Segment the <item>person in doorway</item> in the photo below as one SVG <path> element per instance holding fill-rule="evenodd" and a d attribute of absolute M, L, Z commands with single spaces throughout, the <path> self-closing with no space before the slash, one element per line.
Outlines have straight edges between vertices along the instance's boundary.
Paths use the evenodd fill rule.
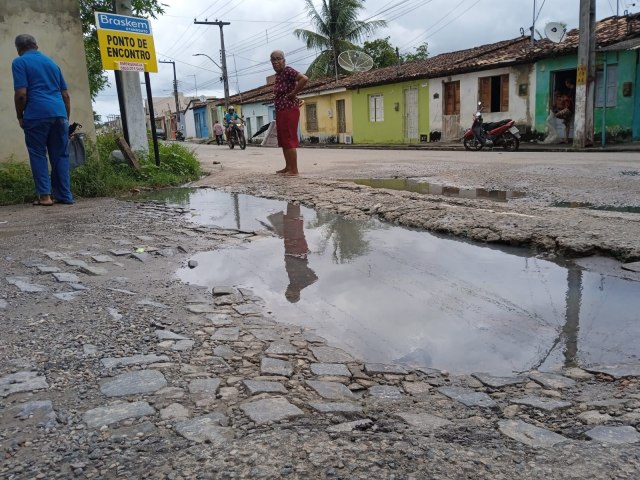
<path fill-rule="evenodd" d="M 276 113 L 276 126 L 278 142 L 283 151 L 285 162 L 285 167 L 275 173 L 287 176 L 298 176 L 297 158 L 298 138 L 298 127 L 300 115 L 300 107 L 301 103 L 297 97 L 298 93 L 303 89 L 308 80 L 307 76 L 286 65 L 284 53 L 280 50 L 274 50 L 269 57 L 276 75 L 274 87 L 274 102 Z"/>
<path fill-rule="evenodd" d="M 575 107 L 575 84 L 569 79 L 565 79 L 565 92 L 560 94 L 559 95 L 557 101 L 557 108 L 556 117 L 562 119 L 565 129 L 564 141 L 562 143 L 569 143 L 569 135 L 573 122 Z"/>
<path fill-rule="evenodd" d="M 35 38 L 28 34 L 20 34 L 15 39 L 15 46 L 19 56 L 12 61 L 12 69 L 14 88 L 14 103 L 18 121 L 24 132 L 36 192 L 38 197 L 34 205 L 49 206 L 56 202 L 73 205 L 73 198 L 70 188 L 70 166 L 68 150 L 69 131 L 70 100 L 66 83 L 60 68 L 54 61 L 40 52 Z M 52 167 L 49 175 L 49 162 Z"/>
<path fill-rule="evenodd" d="M 223 144 L 224 142 L 223 137 L 224 129 L 216 119 L 213 129 L 216 140 L 216 144 L 219 146 Z"/>

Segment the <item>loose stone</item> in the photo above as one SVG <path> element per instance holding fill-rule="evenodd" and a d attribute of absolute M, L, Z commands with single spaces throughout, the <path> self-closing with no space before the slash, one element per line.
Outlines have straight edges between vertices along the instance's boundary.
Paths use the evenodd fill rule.
<path fill-rule="evenodd" d="M 272 399 L 266 399 L 242 404 L 240 407 L 247 416 L 258 425 L 274 421 L 279 421 L 288 418 L 305 415 L 303 411 L 283 398 L 274 398 Z"/>
<path fill-rule="evenodd" d="M 99 407 L 88 411 L 83 415 L 83 419 L 89 428 L 96 428 L 105 425 L 109 425 L 126 419 L 147 416 L 155 414 L 155 409 L 146 402 L 142 401 L 136 402 L 116 402 L 105 407 Z"/>
<path fill-rule="evenodd" d="M 376 399 L 381 400 L 397 400 L 401 398 L 403 394 L 397 387 L 391 386 L 383 385 L 381 386 L 373 386 L 368 389 L 369 396 Z"/>
<path fill-rule="evenodd" d="M 634 427 L 628 426 L 611 427 L 603 426 L 599 426 L 586 432 L 585 435 L 592 440 L 608 444 L 618 445 L 635 443 L 640 441 L 640 434 Z"/>
<path fill-rule="evenodd" d="M 566 402 L 554 400 L 547 399 L 539 397 L 528 396 L 523 398 L 517 399 L 511 399 L 512 403 L 528 406 L 543 410 L 548 412 L 569 407 L 572 405 L 571 402 Z"/>
<path fill-rule="evenodd" d="M 289 377 L 293 374 L 293 368 L 288 361 L 280 360 L 272 358 L 263 358 L 261 361 L 261 371 L 262 375 L 278 375 L 282 376 Z"/>
<path fill-rule="evenodd" d="M 366 363 L 365 366 L 365 370 L 369 375 L 378 374 L 396 374 L 403 375 L 408 374 L 407 369 L 403 367 L 398 365 L 394 365 L 375 363 Z"/>
<path fill-rule="evenodd" d="M 502 388 L 508 386 L 521 384 L 527 382 L 527 378 L 518 376 L 516 377 L 507 377 L 493 376 L 486 373 L 472 373 L 473 378 L 474 377 L 484 384 L 493 388 Z"/>
<path fill-rule="evenodd" d="M 566 440 L 564 437 L 548 430 L 534 426 L 519 420 L 504 420 L 498 422 L 500 432 L 513 439 L 532 447 L 551 447 Z"/>
<path fill-rule="evenodd" d="M 551 389 L 559 389 L 568 388 L 572 387 L 576 385 L 576 381 L 572 379 L 560 375 L 548 373 L 536 372 L 528 373 L 528 377 L 532 380 L 546 388 Z"/>
<path fill-rule="evenodd" d="M 143 371 L 130 372 L 119 375 L 112 380 L 105 382 L 100 389 L 102 393 L 109 397 L 143 393 L 151 393 L 167 386 L 167 382 L 163 374 L 155 370 L 141 370 Z"/>
<path fill-rule="evenodd" d="M 341 376 L 350 377 L 352 376 L 350 371 L 344 364 L 336 363 L 314 363 L 310 365 L 311 372 L 316 375 L 325 376 Z"/>
<path fill-rule="evenodd" d="M 262 393 L 288 393 L 284 386 L 280 383 L 276 382 L 256 380 L 244 380 L 243 383 L 251 395 Z"/>
<path fill-rule="evenodd" d="M 169 357 L 162 355 L 148 354 L 150 355 L 137 355 L 129 357 L 111 358 L 113 357 L 103 358 L 101 362 L 105 368 L 113 368 L 125 366 L 136 365 L 152 364 L 152 363 L 169 361 Z"/>
<path fill-rule="evenodd" d="M 311 346 L 310 349 L 314 356 L 319 362 L 324 363 L 347 363 L 355 361 L 353 357 L 344 351 L 340 349 L 334 347 L 322 346 Z"/>
<path fill-rule="evenodd" d="M 207 415 L 179 422 L 175 426 L 176 432 L 189 440 L 199 443 L 211 443 L 214 447 L 218 447 L 226 443 L 233 438 L 233 433 L 230 428 L 221 426 L 221 424 L 226 424 L 227 420 L 224 414 L 216 412 Z"/>
<path fill-rule="evenodd" d="M 356 398 L 354 394 L 344 385 L 340 383 L 308 380 L 306 383 L 318 393 L 323 398 L 331 400 L 341 400 L 345 399 L 350 400 Z"/>
<path fill-rule="evenodd" d="M 460 387 L 440 387 L 438 392 L 469 407 L 475 407 L 492 408 L 498 405 L 496 403 L 491 397 L 485 393 L 467 389 Z"/>
<path fill-rule="evenodd" d="M 0 397 L 5 397 L 14 393 L 31 391 L 50 388 L 44 376 L 39 376 L 37 372 L 27 371 L 22 371 L 5 376 L 0 378 Z"/>

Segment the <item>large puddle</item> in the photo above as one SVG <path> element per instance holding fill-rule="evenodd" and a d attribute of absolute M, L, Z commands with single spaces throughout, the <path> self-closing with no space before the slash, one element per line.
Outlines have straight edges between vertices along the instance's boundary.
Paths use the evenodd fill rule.
<path fill-rule="evenodd" d="M 307 327 L 367 362 L 392 362 L 445 369 L 458 373 L 484 371 L 500 375 L 532 369 L 552 370 L 563 366 L 632 361 L 640 356 L 640 282 L 589 271 L 570 263 L 564 265 L 533 257 L 521 249 L 493 248 L 384 224 L 374 219 L 363 221 L 347 220 L 335 214 L 316 211 L 284 202 L 243 195 L 234 195 L 207 189 L 174 193 L 180 198 L 164 198 L 170 204 L 178 204 L 192 209 L 194 223 L 246 230 L 269 229 L 277 235 L 233 248 L 198 253 L 192 257 L 200 264 L 196 269 L 181 269 L 177 275 L 184 281 L 209 287 L 227 285 L 248 287 L 265 300 L 268 309 L 277 320 Z"/>

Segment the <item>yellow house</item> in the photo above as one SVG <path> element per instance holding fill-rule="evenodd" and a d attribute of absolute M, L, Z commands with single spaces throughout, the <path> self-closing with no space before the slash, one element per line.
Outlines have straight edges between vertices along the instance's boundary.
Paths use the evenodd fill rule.
<path fill-rule="evenodd" d="M 299 97 L 305 101 L 301 109 L 300 127 L 303 140 L 313 143 L 351 143 L 353 130 L 352 99 L 352 91 L 338 85 L 325 84 L 317 89 L 305 89 Z"/>

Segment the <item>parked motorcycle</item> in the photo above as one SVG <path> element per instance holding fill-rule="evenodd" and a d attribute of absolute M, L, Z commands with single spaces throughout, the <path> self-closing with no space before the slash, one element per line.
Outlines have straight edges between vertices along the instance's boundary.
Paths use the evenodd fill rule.
<path fill-rule="evenodd" d="M 227 142 L 230 149 L 233 149 L 235 145 L 238 145 L 243 151 L 246 147 L 246 140 L 244 132 L 244 125 L 243 120 L 239 118 L 231 121 L 228 126 L 227 135 Z"/>
<path fill-rule="evenodd" d="M 502 120 L 495 122 L 483 123 L 482 110 L 482 103 L 478 102 L 478 111 L 474 114 L 471 128 L 467 129 L 463 136 L 463 143 L 466 150 L 480 150 L 484 147 L 502 147 L 508 151 L 514 151 L 518 150 L 519 146 L 520 133 L 513 120 L 509 119 Z"/>
<path fill-rule="evenodd" d="M 178 130 L 176 133 L 176 140 L 179 141 L 184 141 L 185 139 L 184 135 L 182 131 Z"/>

